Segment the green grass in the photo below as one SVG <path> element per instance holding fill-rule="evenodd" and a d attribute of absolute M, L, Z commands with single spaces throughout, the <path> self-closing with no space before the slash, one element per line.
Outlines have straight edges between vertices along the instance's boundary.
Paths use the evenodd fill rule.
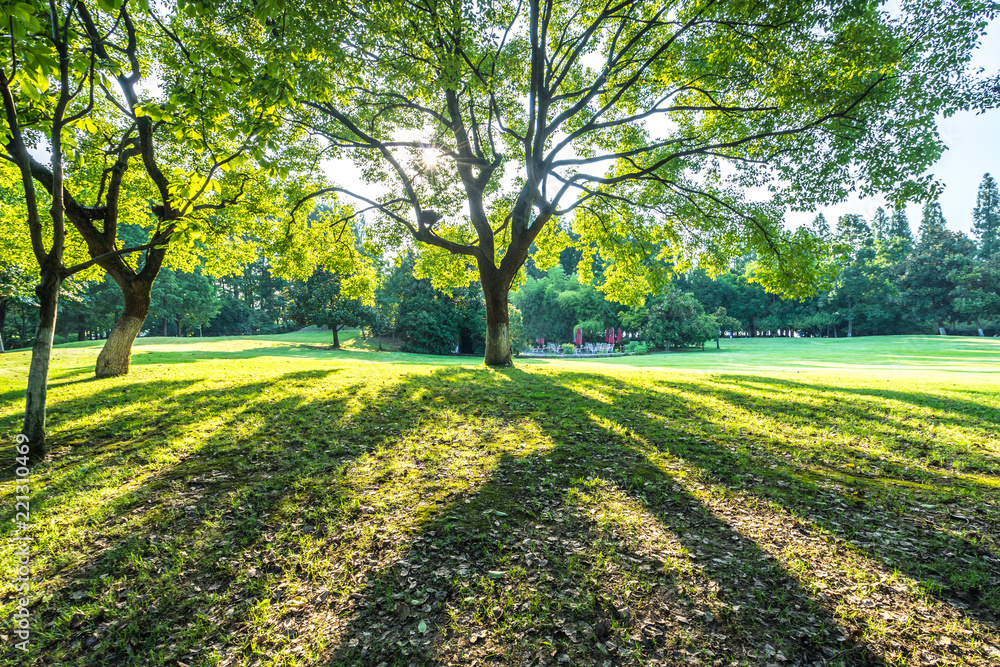
<path fill-rule="evenodd" d="M 274 337 L 140 340 L 129 377 L 92 380 L 97 342 L 57 347 L 50 391 L 51 457 L 32 471 L 34 650 L 28 658 L 14 653 L 4 636 L 2 664 L 336 665 L 547 664 L 995 664 L 1000 660 L 1000 437 L 999 341 L 921 337 L 723 341 L 723 349 L 600 360 L 524 361 L 511 370 L 490 371 L 473 359 L 379 353 L 350 335 L 342 352 L 328 351 L 329 332 Z M 0 356 L 0 425 L 8 458 L 18 425 L 28 356 L 17 351 Z M 8 532 L 14 515 L 11 466 L 5 466 L 1 517 Z M 9 575 L 0 583 L 6 616 L 13 610 Z M 9 549 L 0 562 L 4 573 L 14 571 Z"/>

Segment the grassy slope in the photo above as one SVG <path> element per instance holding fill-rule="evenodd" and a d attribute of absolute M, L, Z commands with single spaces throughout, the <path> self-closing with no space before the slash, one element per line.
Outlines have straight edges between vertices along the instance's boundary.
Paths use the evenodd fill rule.
<path fill-rule="evenodd" d="M 53 455 L 34 474 L 35 664 L 418 664 L 471 663 L 662 664 L 929 663 L 996 664 L 1000 659 L 1000 549 L 1000 390 L 996 384 L 1000 341 L 909 337 L 827 340 L 722 341 L 725 349 L 600 361 L 533 361 L 501 373 L 482 369 L 475 360 L 326 350 L 329 333 L 247 339 L 151 339 L 140 341 L 131 375 L 117 380 L 91 380 L 96 343 L 59 346 L 50 391 Z M 17 428 L 27 355 L 0 356 L 0 426 L 9 443 Z M 3 531 L 13 516 L 11 469 L 5 465 L 2 505 Z M 3 552 L 2 571 L 13 570 L 12 554 Z M 9 580 L 0 583 L 10 613 Z M 10 652 L 0 660 L 27 662 Z"/>

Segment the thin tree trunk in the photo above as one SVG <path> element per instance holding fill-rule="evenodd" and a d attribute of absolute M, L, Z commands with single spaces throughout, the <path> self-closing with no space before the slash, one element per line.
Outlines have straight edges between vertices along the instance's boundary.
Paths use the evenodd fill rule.
<path fill-rule="evenodd" d="M 496 272 L 485 272 L 481 270 L 481 277 L 485 300 L 487 325 L 485 347 L 485 365 L 493 367 L 508 367 L 513 365 L 511 352 L 509 323 L 508 302 L 509 284 Z"/>
<path fill-rule="evenodd" d="M 165 337 L 169 334 L 167 334 L 168 319 L 165 315 L 163 321 L 163 337 Z"/>
<path fill-rule="evenodd" d="M 36 331 L 28 377 L 24 423 L 22 433 L 26 436 L 29 447 L 29 459 L 34 462 L 42 461 L 46 453 L 45 432 L 47 381 L 56 322 L 60 280 L 54 267 L 43 269 L 41 282 L 35 289 L 40 304 L 38 326 Z"/>
<path fill-rule="evenodd" d="M 339 329 L 339 325 L 333 323 L 332 327 L 333 343 L 333 349 L 340 349 L 339 334 L 338 336 Z"/>
<path fill-rule="evenodd" d="M 125 307 L 110 333 L 97 361 L 95 372 L 97 378 L 115 377 L 127 374 L 129 370 L 132 346 L 146 319 L 150 305 L 150 285 L 142 281 L 133 280 L 127 283 L 128 287 L 122 290 L 125 301 Z M 164 323 L 164 336 L 166 336 L 166 317 Z"/>
<path fill-rule="evenodd" d="M 3 298 L 0 302 L 0 353 L 5 351 L 3 339 L 3 334 L 8 306 L 8 300 Z"/>
<path fill-rule="evenodd" d="M 853 329 L 853 319 L 849 319 L 848 322 L 848 328 L 847 337 L 850 338 L 852 337 Z"/>

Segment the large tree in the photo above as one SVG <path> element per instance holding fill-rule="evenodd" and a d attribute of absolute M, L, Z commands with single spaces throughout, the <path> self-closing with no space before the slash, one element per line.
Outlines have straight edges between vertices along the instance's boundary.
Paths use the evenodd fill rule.
<path fill-rule="evenodd" d="M 901 272 L 897 283 L 903 304 L 914 313 L 915 319 L 935 323 L 938 331 L 944 334 L 946 323 L 962 320 L 977 306 L 971 298 L 979 286 L 967 284 L 967 280 L 974 272 L 976 264 L 976 248 L 974 242 L 964 234 L 948 230 L 937 206 L 926 206 L 920 239 L 906 260 L 899 265 Z"/>
<path fill-rule="evenodd" d="M 943 148 L 934 129 L 934 113 L 967 105 L 970 91 L 961 71 L 995 5 L 963 1 L 907 0 L 893 17 L 870 1 L 769 3 L 722 0 L 427 0 L 419 3 L 366 3 L 339 10 L 339 3 L 298 2 L 273 23 L 275 58 L 299 51 L 287 64 L 302 111 L 296 119 L 327 142 L 332 154 L 355 159 L 370 187 L 331 187 L 324 192 L 348 194 L 380 214 L 382 242 L 400 244 L 407 236 L 422 249 L 418 269 L 440 284 L 480 279 L 487 303 L 487 365 L 509 365 L 507 295 L 533 245 L 550 261 L 568 240 L 555 221 L 570 219 L 583 252 L 579 272 L 587 280 L 595 263 L 607 265 L 597 283 L 617 300 L 631 303 L 666 285 L 670 274 L 696 262 L 717 272 L 735 254 L 758 253 L 756 279 L 776 290 L 799 294 L 813 290 L 823 263 L 815 261 L 817 241 L 803 229 L 793 235 L 780 224 L 785 205 L 802 208 L 843 200 L 853 189 L 865 196 L 888 190 L 899 201 L 922 190 L 926 183 L 907 179 L 923 172 Z M 770 202 L 749 201 L 743 193 L 751 186 L 776 186 Z"/>
<path fill-rule="evenodd" d="M 978 191 L 976 205 L 973 211 L 973 235 L 978 238 L 980 254 L 983 258 L 988 258 L 995 253 L 1000 253 L 1000 192 L 995 179 L 987 172 L 983 178 Z"/>
<path fill-rule="evenodd" d="M 256 33 L 244 31 L 239 42 L 224 26 L 205 19 L 199 3 L 183 3 L 183 13 L 172 4 L 151 4 L 144 0 L 54 1 L 33 0 L 2 5 L 10 20 L 0 27 L 0 89 L 3 105 L 3 136 L 0 140 L 0 156 L 17 166 L 19 198 L 41 280 L 37 292 L 41 312 L 29 380 L 24 432 L 32 444 L 33 457 L 43 452 L 45 383 L 60 286 L 68 276 L 98 264 L 122 290 L 124 306 L 96 363 L 98 377 L 121 375 L 128 370 L 132 344 L 149 311 L 151 286 L 163 265 L 190 270 L 205 255 L 212 275 L 234 270 L 264 252 L 285 268 L 309 266 L 309 240 L 329 242 L 328 229 L 298 230 L 279 220 L 287 198 L 275 184 L 279 175 L 302 166 L 297 160 L 306 154 L 277 112 L 289 91 L 247 47 Z M 124 244 L 120 231 L 132 224 L 144 230 L 142 244 Z M 90 260 L 66 259 L 80 248 Z"/>

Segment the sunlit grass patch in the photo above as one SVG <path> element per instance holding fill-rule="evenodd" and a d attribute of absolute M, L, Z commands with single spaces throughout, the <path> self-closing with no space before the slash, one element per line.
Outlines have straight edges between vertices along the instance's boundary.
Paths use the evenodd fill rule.
<path fill-rule="evenodd" d="M 768 664 L 921 664 L 929 660 L 988 665 L 999 660 L 1000 389 L 967 375 L 932 378 L 760 373 L 697 374 L 601 365 L 527 364 L 494 372 L 470 362 L 380 363 L 377 352 L 331 353 L 316 342 L 275 339 L 240 347 L 240 341 L 171 342 L 119 380 L 91 380 L 85 369 L 57 366 L 51 394 L 52 457 L 33 471 L 35 657 L 39 664 L 401 665 L 501 661 L 505 664 Z M 19 398 L 14 382 L 0 405 L 0 427 L 12 435 L 18 427 Z M 7 531 L 13 509 L 10 484 L 2 487 Z M 0 563 L 9 572 L 14 558 L 4 551 Z"/>

